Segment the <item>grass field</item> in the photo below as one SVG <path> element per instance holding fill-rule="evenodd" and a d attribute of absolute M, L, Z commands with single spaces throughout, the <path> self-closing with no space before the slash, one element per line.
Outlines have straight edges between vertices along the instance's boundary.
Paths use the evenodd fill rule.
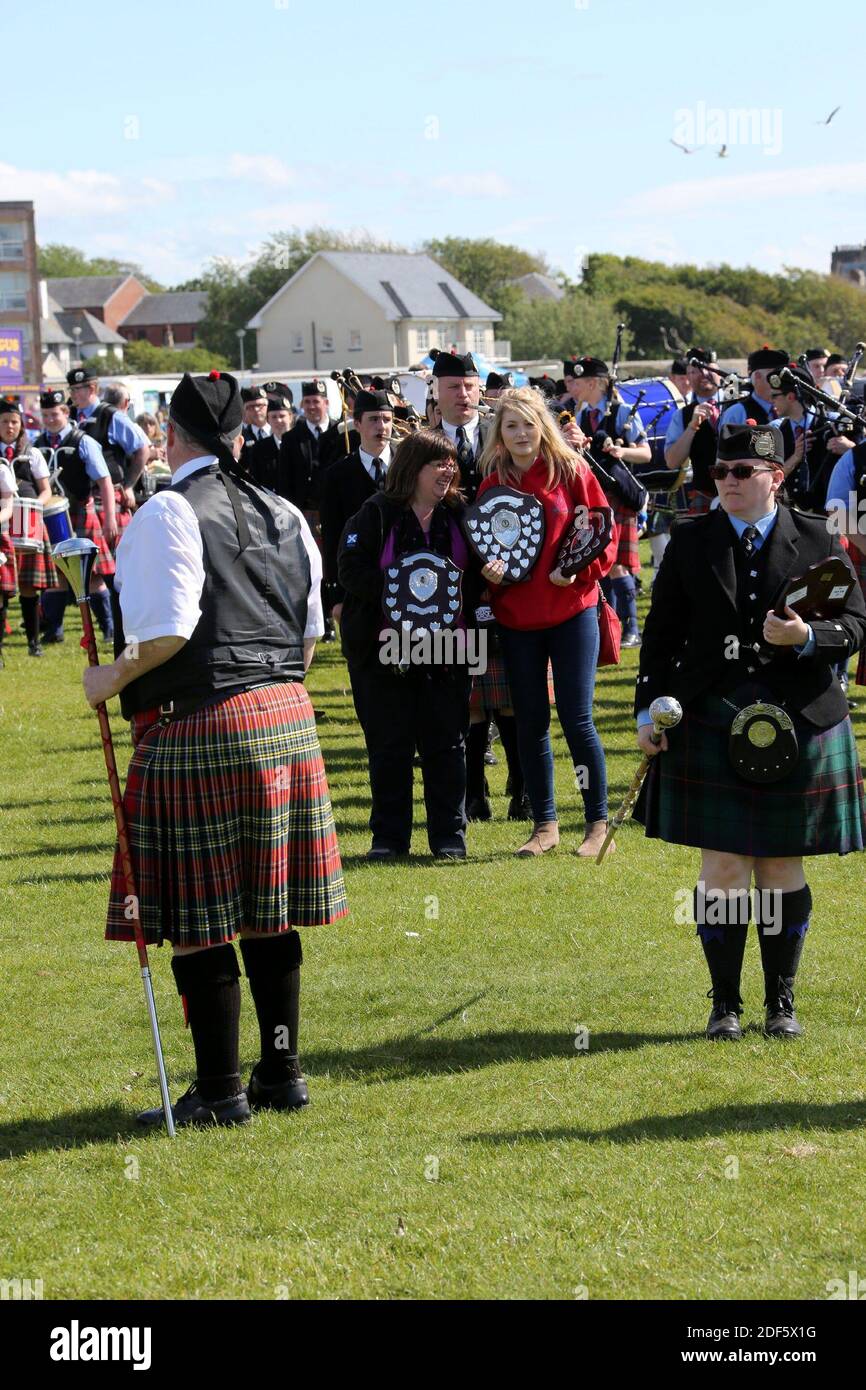
<path fill-rule="evenodd" d="M 368 797 L 363 751 L 338 650 L 321 647 L 311 677 L 345 864 L 352 917 L 343 925 L 306 932 L 301 1050 L 314 1104 L 298 1116 L 259 1115 L 247 1129 L 141 1137 L 134 1112 L 159 1098 L 134 949 L 102 942 L 113 826 L 96 723 L 81 695 L 76 616 L 63 646 L 30 661 L 20 633 L 8 642 L 0 686 L 2 746 L 2 1075 L 0 1089 L 0 1278 L 42 1279 L 45 1298 L 700 1298 L 823 1299 L 828 1281 L 866 1273 L 866 1097 L 863 996 L 864 856 L 811 861 L 816 908 L 804 955 L 797 1004 L 807 1035 L 799 1045 L 772 1044 L 760 1035 L 762 986 L 753 929 L 744 976 L 747 1034 L 739 1046 L 705 1043 L 707 980 L 694 928 L 674 923 L 675 893 L 695 881 L 696 853 L 645 841 L 637 825 L 620 832 L 618 851 L 600 869 L 573 856 L 581 821 L 563 741 L 555 743 L 564 844 L 538 863 L 512 858 L 522 827 L 505 823 L 504 760 L 492 770 L 496 821 L 470 830 L 470 862 L 436 866 L 427 855 L 419 804 L 418 855 L 398 868 L 366 867 Z M 621 668 L 601 673 L 596 710 L 616 805 L 637 765 L 630 709 L 636 654 L 628 652 Z M 173 1096 L 191 1080 L 192 1053 L 165 952 L 150 953 Z M 257 1028 L 244 984 L 242 1066 L 256 1059 Z M 113 719 L 121 769 L 130 755 L 127 725 Z M 866 752 L 864 709 L 855 716 L 862 757 Z M 579 1028 L 588 1029 L 588 1048 L 575 1047 Z"/>

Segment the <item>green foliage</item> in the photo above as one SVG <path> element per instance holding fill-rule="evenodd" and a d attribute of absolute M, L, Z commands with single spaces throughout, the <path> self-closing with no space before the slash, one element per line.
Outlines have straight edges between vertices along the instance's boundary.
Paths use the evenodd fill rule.
<path fill-rule="evenodd" d="M 296 229 L 275 234 L 268 239 L 251 265 L 245 267 L 227 259 L 216 258 L 194 287 L 208 291 L 208 312 L 197 328 L 199 340 L 211 350 L 220 353 L 236 366 L 240 361 L 237 331 L 319 250 L 392 252 L 405 249 L 391 243 L 378 241 L 365 232 L 344 233 L 321 227 L 315 227 L 304 233 Z M 250 330 L 245 339 L 245 360 L 248 366 L 254 359 L 255 332 Z"/>
<path fill-rule="evenodd" d="M 569 292 L 562 301 L 530 300 L 520 293 L 516 305 L 510 310 L 497 330 L 497 335 L 510 340 L 514 360 L 537 360 L 565 358 L 575 353 L 589 353 L 609 358 L 615 339 L 618 317 L 611 300 L 590 296 L 579 289 Z"/>
<path fill-rule="evenodd" d="M 42 279 L 95 276 L 133 275 L 151 292 L 161 292 L 163 288 L 159 283 L 146 275 L 139 264 L 133 262 L 102 257 L 90 258 L 77 248 L 59 243 L 51 243 L 37 249 L 37 266 L 39 275 Z"/>
<path fill-rule="evenodd" d="M 543 255 L 530 253 L 516 246 L 500 243 L 491 238 L 474 239 L 455 237 L 427 240 L 420 248 L 480 298 L 506 316 L 512 314 L 524 298 L 521 291 L 506 282 L 532 272 L 551 273 L 548 263 Z"/>
<path fill-rule="evenodd" d="M 177 351 L 139 340 L 128 343 L 124 350 L 124 364 L 126 372 L 141 375 L 156 375 L 181 372 L 205 373 L 213 369 L 227 369 L 229 364 L 225 358 L 201 346 Z"/>

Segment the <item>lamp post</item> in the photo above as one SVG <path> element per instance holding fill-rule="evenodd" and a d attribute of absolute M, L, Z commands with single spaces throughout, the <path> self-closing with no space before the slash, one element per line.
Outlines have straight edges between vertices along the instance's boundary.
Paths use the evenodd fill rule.
<path fill-rule="evenodd" d="M 244 340 L 246 329 L 240 328 L 235 332 L 239 342 L 240 366 L 240 371 L 243 372 L 245 368 L 244 355 Z"/>
<path fill-rule="evenodd" d="M 82 361 L 81 354 L 81 344 L 82 330 L 80 326 L 76 326 L 72 329 L 72 333 L 75 343 L 76 361 L 80 363 Z"/>

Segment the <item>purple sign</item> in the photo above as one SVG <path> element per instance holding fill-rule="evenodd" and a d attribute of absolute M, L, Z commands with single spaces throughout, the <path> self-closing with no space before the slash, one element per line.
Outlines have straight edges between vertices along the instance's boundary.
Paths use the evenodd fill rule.
<path fill-rule="evenodd" d="M 10 328 L 0 325 L 0 388 L 22 385 L 24 381 L 23 368 L 22 334 L 20 329 Z"/>

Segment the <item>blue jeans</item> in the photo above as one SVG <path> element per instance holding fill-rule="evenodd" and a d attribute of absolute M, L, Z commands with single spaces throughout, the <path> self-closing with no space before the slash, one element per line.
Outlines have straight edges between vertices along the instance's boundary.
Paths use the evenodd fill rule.
<path fill-rule="evenodd" d="M 535 822 L 556 820 L 552 748 L 550 738 L 550 709 L 547 688 L 547 664 L 551 661 L 557 711 L 575 768 L 579 775 L 587 823 L 607 820 L 607 788 L 604 752 L 591 715 L 599 644 L 598 607 L 591 606 L 567 621 L 550 628 L 528 631 L 497 627 L 514 705 L 520 758 Z"/>

